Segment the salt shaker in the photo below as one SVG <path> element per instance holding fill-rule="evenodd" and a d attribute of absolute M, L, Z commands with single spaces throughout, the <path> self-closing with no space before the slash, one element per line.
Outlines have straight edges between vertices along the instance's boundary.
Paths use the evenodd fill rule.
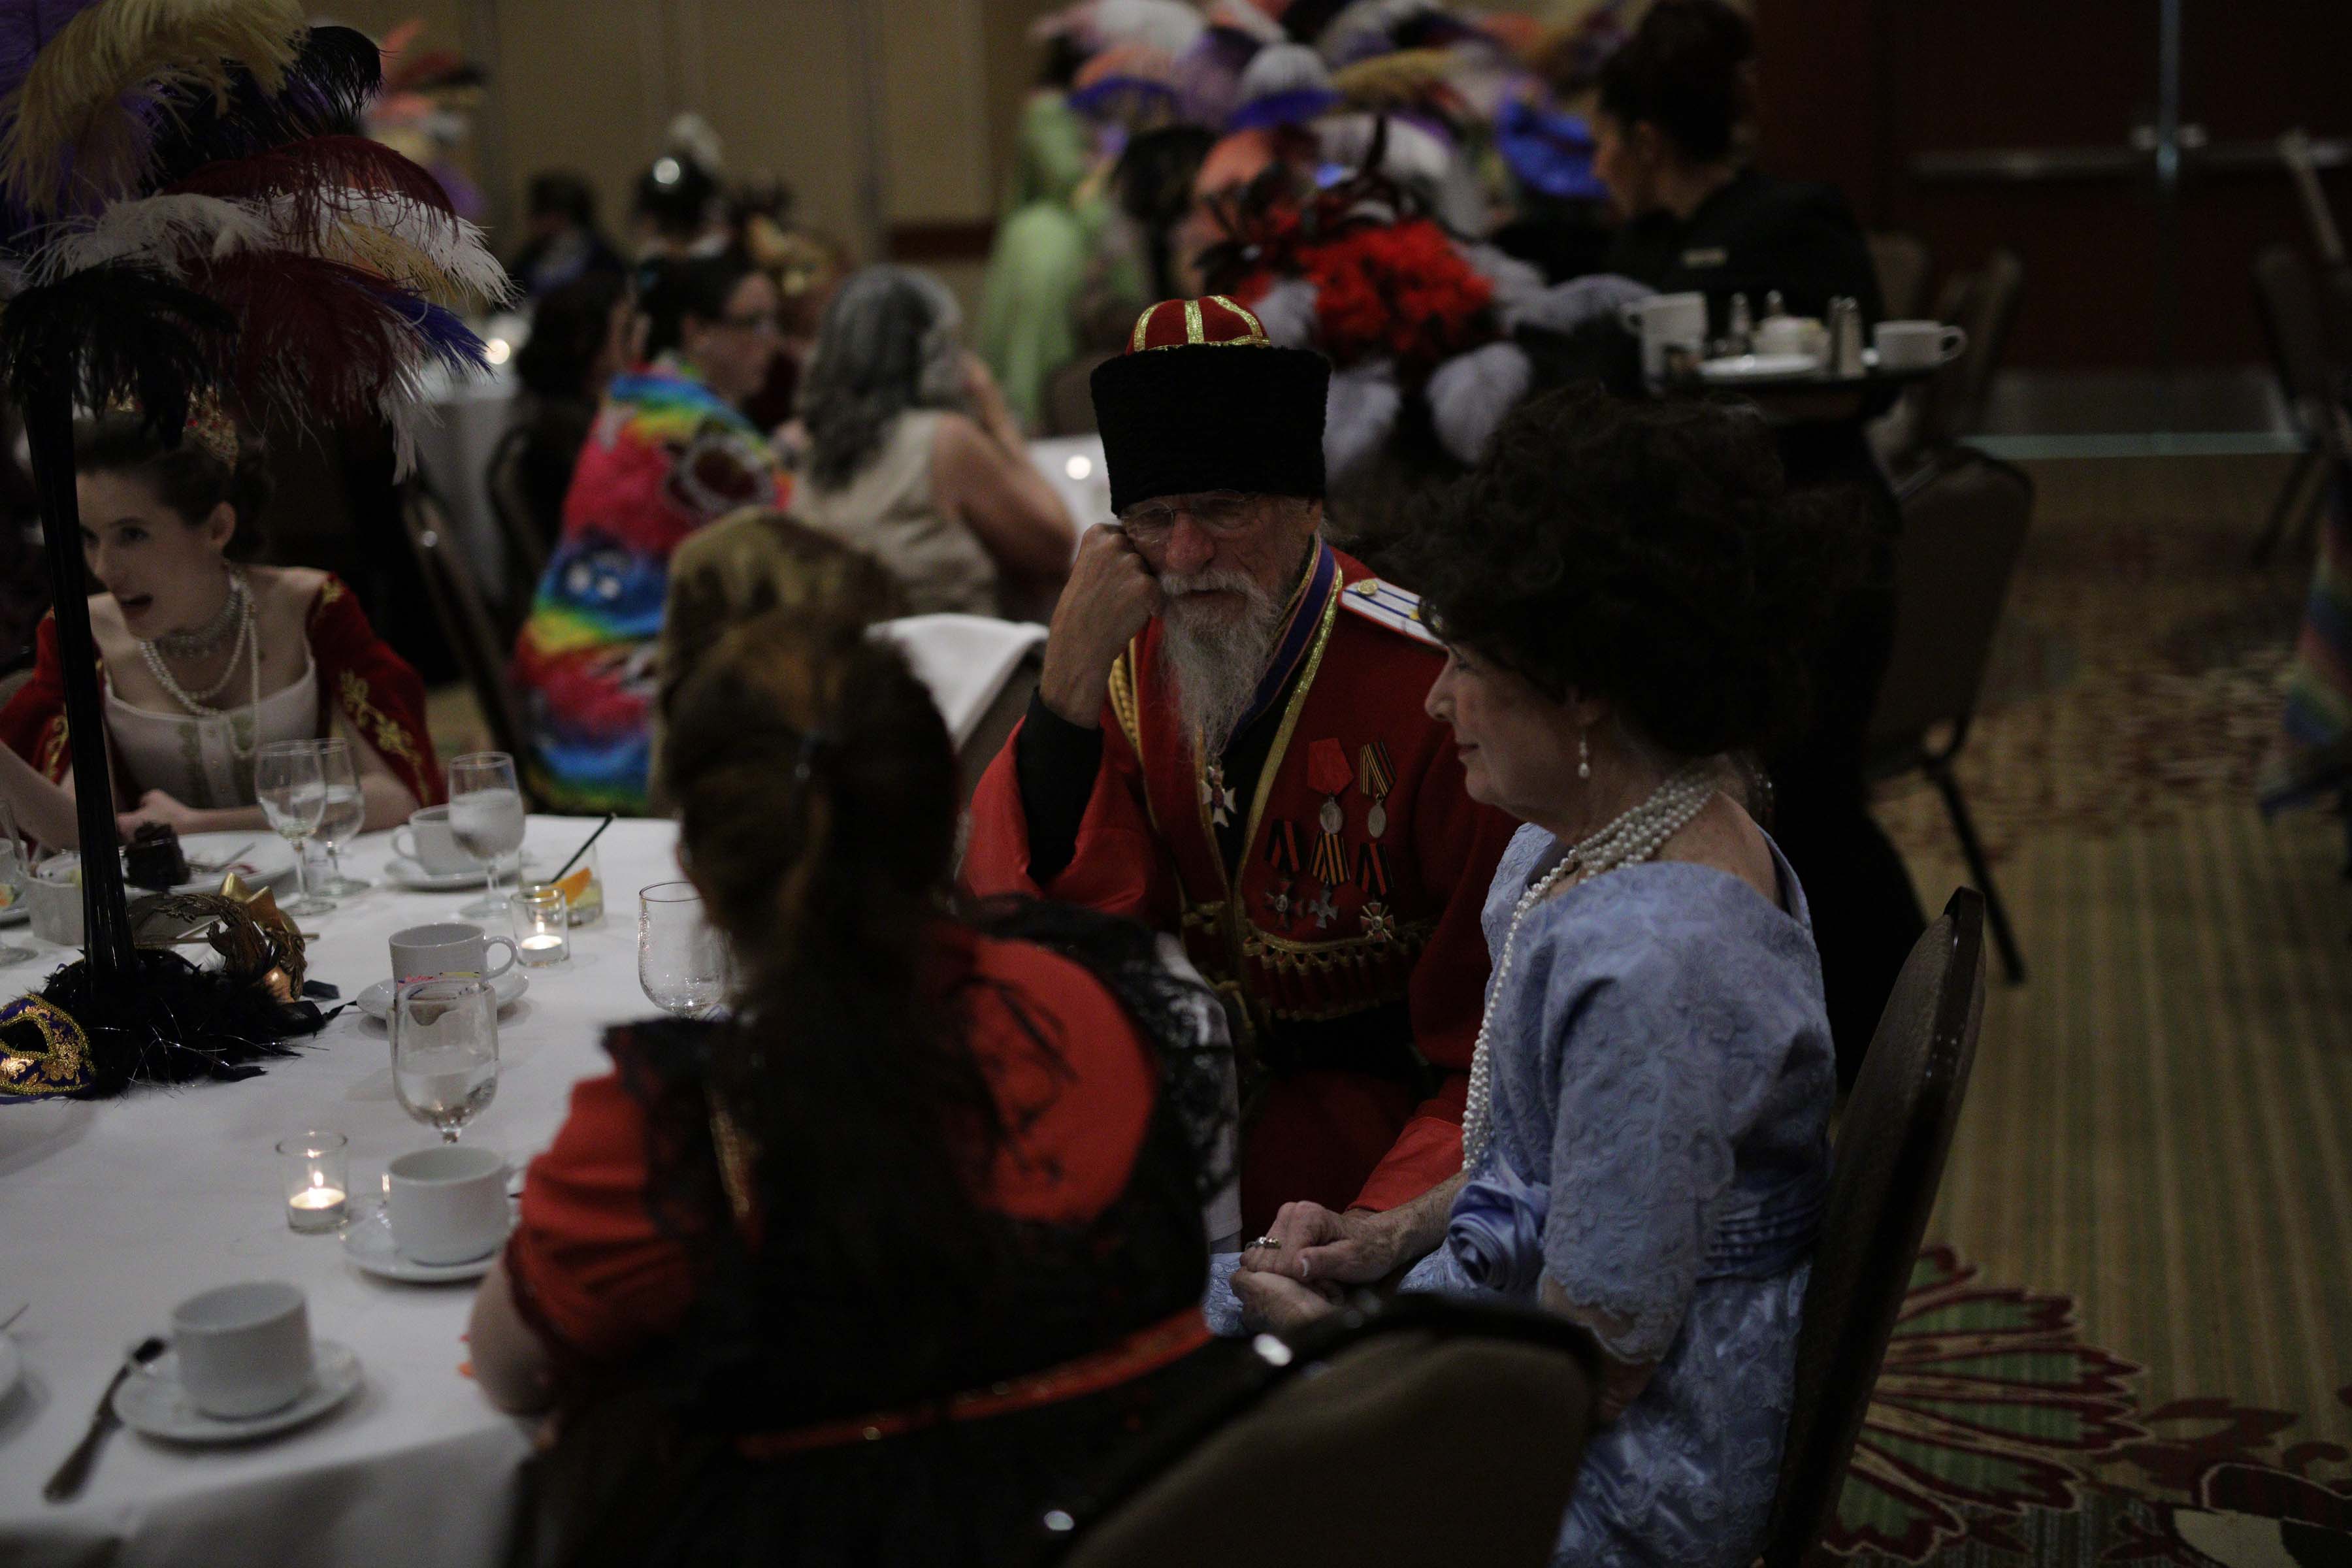
<path fill-rule="evenodd" d="M 1864 374 L 1862 327 L 1858 301 L 1851 297 L 1841 297 L 1831 300 L 1828 324 L 1829 344 L 1828 370 L 1832 376 L 1843 378 L 1858 377 Z"/>
<path fill-rule="evenodd" d="M 1764 319 L 1770 320 L 1782 317 L 1787 314 L 1783 294 L 1780 290 L 1775 289 L 1767 291 Z"/>
<path fill-rule="evenodd" d="M 1744 355 L 1752 352 L 1753 337 L 1753 321 L 1748 297 L 1743 292 L 1734 294 L 1729 309 L 1726 339 L 1726 352 L 1732 355 Z"/>

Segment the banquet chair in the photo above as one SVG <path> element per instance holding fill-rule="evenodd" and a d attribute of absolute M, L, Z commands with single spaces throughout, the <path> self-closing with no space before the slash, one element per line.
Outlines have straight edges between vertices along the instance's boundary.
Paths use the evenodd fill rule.
<path fill-rule="evenodd" d="M 1891 1335 L 1911 1280 L 1970 1071 L 1984 1005 L 1983 901 L 1963 887 L 1911 951 L 1885 1010 L 1839 1128 L 1831 1186 L 1803 1306 L 1791 1413 L 1773 1515 L 1760 1559 L 1767 1568 L 1795 1568 L 1813 1549 L 1833 1512 Z"/>
<path fill-rule="evenodd" d="M 506 647 L 467 559 L 439 503 L 420 478 L 405 482 L 401 505 L 403 524 L 440 629 L 466 676 L 496 747 L 520 760 L 528 756 L 528 728 L 504 674 Z"/>
<path fill-rule="evenodd" d="M 1538 1565 L 1549 1562 L 1598 1405 L 1599 1353 L 1586 1331 L 1552 1314 L 1413 1295 L 1350 1308 L 1288 1340 L 1259 1335 L 1248 1363 L 1115 1463 L 1090 1493 L 1045 1513 L 1045 1562 L 1069 1568 L 1292 1568 L 1310 1563 L 1381 1563 L 1386 1568 Z"/>
<path fill-rule="evenodd" d="M 2302 254 L 2288 245 L 2276 245 L 2261 251 L 2252 265 L 2254 301 L 2283 397 L 2295 425 L 2302 449 L 2273 504 L 2268 520 L 2250 555 L 2254 565 L 2264 564 L 2283 542 L 2302 536 L 2315 521 L 2325 491 L 2326 409 L 2337 392 L 2337 371 L 2332 364 L 2319 293 L 2311 269 Z"/>
<path fill-rule="evenodd" d="M 1865 237 L 1879 287 L 1885 320 L 1914 319 L 1924 302 L 1931 260 L 1929 249 L 1916 235 L 1895 232 L 1874 232 Z"/>
<path fill-rule="evenodd" d="M 1025 712 L 1042 678 L 1042 648 L 1024 655 L 957 750 L 962 802 L 968 805 L 984 772 L 1005 745 Z"/>
<path fill-rule="evenodd" d="M 1961 326 L 1969 335 L 1965 350 L 1927 383 L 1921 400 L 1916 437 L 1916 448 L 1930 457 L 1949 447 L 1981 424 L 1993 378 L 1999 368 L 2021 294 L 2023 268 L 2018 255 L 2005 247 L 1995 250 L 1979 270 L 1948 279 L 1934 313 L 1936 319 Z"/>
<path fill-rule="evenodd" d="M 494 449 L 484 479 L 499 531 L 506 566 L 506 580 L 512 585 L 499 626 L 508 639 L 518 633 L 528 614 L 549 556 L 545 542 L 557 536 L 561 521 L 537 515 L 523 480 L 522 459 L 531 432 L 528 425 L 517 424 L 504 434 Z"/>
<path fill-rule="evenodd" d="M 1975 712 L 2008 592 L 2029 529 L 2033 490 L 2023 472 L 1969 448 L 1951 448 L 1908 479 L 1898 494 L 1902 527 L 1895 551 L 1895 623 L 1892 647 L 1869 729 L 1869 772 L 1874 779 L 1925 773 L 1942 798 L 1973 880 L 1982 893 L 2005 974 L 2013 984 L 2025 980 L 2025 964 L 1954 767 Z"/>

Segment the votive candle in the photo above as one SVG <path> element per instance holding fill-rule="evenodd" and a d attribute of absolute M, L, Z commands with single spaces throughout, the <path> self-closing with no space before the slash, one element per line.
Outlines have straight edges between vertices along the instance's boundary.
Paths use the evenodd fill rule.
<path fill-rule="evenodd" d="M 570 922 L 566 895 L 561 887 L 551 884 L 532 884 L 513 894 L 509 900 L 518 961 L 527 967 L 547 967 L 568 961 Z"/>
<path fill-rule="evenodd" d="M 313 1131 L 280 1142 L 277 1146 L 285 1175 L 288 1224 L 295 1232 L 312 1233 L 339 1229 L 344 1223 L 348 1210 L 347 1142 L 343 1135 Z"/>

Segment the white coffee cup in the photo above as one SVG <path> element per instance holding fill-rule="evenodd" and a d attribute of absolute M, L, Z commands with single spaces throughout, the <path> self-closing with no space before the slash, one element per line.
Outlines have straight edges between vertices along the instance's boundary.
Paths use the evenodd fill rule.
<path fill-rule="evenodd" d="M 461 921 L 418 925 L 394 933 L 389 940 L 393 980 L 401 984 L 447 975 L 470 975 L 491 981 L 513 967 L 518 954 L 514 942 L 506 935 L 487 935 L 482 927 Z M 488 968 L 488 950 L 492 943 L 505 947 L 506 960 L 495 969 Z"/>
<path fill-rule="evenodd" d="M 303 1291 L 289 1282 L 248 1282 L 210 1289 L 179 1303 L 170 1314 L 180 1381 L 194 1406 L 210 1415 L 231 1419 L 257 1416 L 285 1406 L 301 1395 L 312 1379 L 312 1343 Z"/>
<path fill-rule="evenodd" d="M 500 1156 L 486 1148 L 445 1144 L 399 1156 L 390 1163 L 386 1209 L 395 1247 L 402 1256 L 420 1264 L 436 1265 L 466 1262 L 484 1257 L 505 1241 L 509 1224 L 506 1163 Z"/>
<path fill-rule="evenodd" d="M 480 870 L 481 863 L 467 854 L 457 843 L 449 826 L 449 809 L 446 805 L 421 808 L 411 815 L 406 826 L 395 831 L 392 842 L 394 854 L 411 860 L 433 876 L 452 875 Z"/>
<path fill-rule="evenodd" d="M 1876 352 L 1878 367 L 1882 371 L 1931 368 L 1943 364 L 1965 350 L 1968 340 L 1965 331 L 1958 326 L 1926 320 L 1882 321 L 1873 331 L 1873 345 Z"/>
<path fill-rule="evenodd" d="M 1769 317 L 1757 325 L 1753 334 L 1754 351 L 1759 354 L 1794 354 L 1821 359 L 1826 355 L 1827 331 L 1825 325 L 1818 319 L 1790 316 Z"/>
<path fill-rule="evenodd" d="M 1667 295 L 1655 295 L 1622 305 L 1619 316 L 1625 330 L 1640 336 L 1643 375 L 1652 381 L 1665 375 L 1668 350 L 1685 350 L 1695 362 L 1704 356 L 1707 328 L 1706 297 L 1697 291 Z"/>

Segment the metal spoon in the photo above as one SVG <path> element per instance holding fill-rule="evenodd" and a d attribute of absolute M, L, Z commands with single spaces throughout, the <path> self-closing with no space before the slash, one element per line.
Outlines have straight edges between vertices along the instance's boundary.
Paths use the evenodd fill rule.
<path fill-rule="evenodd" d="M 63 1502 L 77 1495 L 86 1483 L 104 1438 L 121 1423 L 112 1405 L 113 1394 L 134 1370 L 148 1366 L 169 1348 L 168 1342 L 159 1337 L 148 1337 L 134 1347 L 110 1380 L 95 1410 L 88 1432 L 45 1486 L 43 1495 L 50 1502 Z"/>

